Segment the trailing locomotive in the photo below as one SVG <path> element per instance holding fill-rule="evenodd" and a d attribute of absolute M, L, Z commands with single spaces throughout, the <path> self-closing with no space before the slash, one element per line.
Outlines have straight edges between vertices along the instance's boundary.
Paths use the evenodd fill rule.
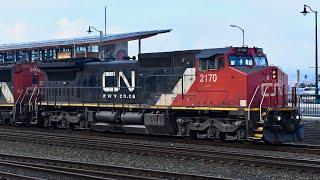
<path fill-rule="evenodd" d="M 273 143 L 280 143 L 301 141 L 303 137 L 303 127 L 300 122 L 300 117 L 295 107 L 288 107 L 288 77 L 282 70 L 274 66 L 269 66 L 266 56 L 260 48 L 235 47 L 169 52 L 139 54 L 138 60 L 122 61 L 103 61 L 92 58 L 76 58 L 63 61 L 42 61 L 37 63 L 37 67 L 42 71 L 40 79 L 44 79 L 44 85 L 29 86 L 24 97 L 28 101 L 21 101 L 22 92 L 18 93 L 14 107 L 15 114 L 13 118 L 16 123 L 31 124 L 36 124 L 47 127 L 52 126 L 63 128 L 89 128 L 100 131 L 135 133 L 158 135 L 191 136 L 195 137 L 248 140 L 262 140 Z"/>
<path fill-rule="evenodd" d="M 44 86 L 44 72 L 37 68 L 35 62 L 29 62 L 31 63 L 3 64 L 0 67 L 0 84 L 1 88 L 0 103 L 0 123 L 8 123 L 13 124 L 16 120 L 16 118 L 20 118 L 25 119 L 25 115 L 29 113 L 23 111 L 24 107 L 21 106 L 28 104 L 32 105 L 34 100 L 35 96 L 31 99 L 28 97 L 36 87 Z M 29 117 L 32 118 L 32 116 Z"/>

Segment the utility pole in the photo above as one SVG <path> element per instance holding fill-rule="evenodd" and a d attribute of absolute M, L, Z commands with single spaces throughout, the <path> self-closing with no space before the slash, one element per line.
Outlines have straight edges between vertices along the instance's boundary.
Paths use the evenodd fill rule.
<path fill-rule="evenodd" d="M 105 6 L 105 11 L 104 16 L 105 14 L 104 18 L 105 16 L 105 29 L 104 33 L 106 36 L 107 30 L 107 6 Z"/>

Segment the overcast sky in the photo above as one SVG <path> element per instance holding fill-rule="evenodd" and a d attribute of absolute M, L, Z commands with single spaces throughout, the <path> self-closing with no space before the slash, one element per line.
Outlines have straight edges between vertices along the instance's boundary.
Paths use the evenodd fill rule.
<path fill-rule="evenodd" d="M 26 1 L 18 0 L 0 0 L 1 4 L 0 19 L 0 43 L 10 43 L 60 38 L 80 36 L 87 36 L 86 32 L 89 25 L 104 29 L 104 5 L 107 5 L 108 27 L 107 33 L 116 33 L 160 29 L 174 29 L 171 33 L 148 39 L 143 41 L 143 52 L 163 51 L 200 48 L 211 48 L 242 45 L 242 35 L 240 30 L 230 27 L 229 24 L 235 24 L 244 28 L 246 33 L 245 45 L 262 47 L 267 55 L 270 63 L 279 66 L 289 74 L 291 82 L 295 80 L 296 69 L 301 69 L 302 75 L 309 74 L 308 79 L 312 81 L 314 77 L 314 70 L 308 67 L 314 67 L 315 21 L 314 14 L 304 16 L 298 12 L 303 11 L 303 4 L 307 4 L 320 12 L 320 0 L 314 0 L 202 0 L 116 0 L 30 0 Z M 137 53 L 137 47 L 136 43 L 131 43 L 129 53 L 133 55 Z"/>

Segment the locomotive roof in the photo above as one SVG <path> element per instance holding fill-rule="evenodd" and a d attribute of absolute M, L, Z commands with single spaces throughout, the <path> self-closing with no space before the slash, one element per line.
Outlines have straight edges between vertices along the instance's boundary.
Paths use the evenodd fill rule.
<path fill-rule="evenodd" d="M 227 47 L 223 48 L 219 48 L 203 49 L 188 50 L 180 51 L 178 51 L 163 52 L 149 53 L 145 53 L 139 54 L 139 58 L 150 58 L 162 56 L 170 56 L 174 54 L 183 54 L 188 53 L 195 54 L 197 58 L 208 58 L 213 56 L 217 54 L 222 54 L 230 52 L 233 47 Z"/>
<path fill-rule="evenodd" d="M 4 44 L 0 45 L 0 51 L 20 50 L 27 49 L 38 49 L 51 47 L 64 46 L 83 45 L 100 43 L 100 36 L 90 36 L 88 37 L 73 38 L 63 39 L 59 39 L 43 41 L 28 42 L 24 43 L 20 43 Z M 113 43 L 116 41 L 130 41 L 140 39 L 148 38 L 159 34 L 171 32 L 171 28 L 166 30 L 162 30 L 144 31 L 128 33 L 115 34 L 111 34 L 103 35 L 102 38 L 102 42 L 107 43 Z"/>
<path fill-rule="evenodd" d="M 222 54 L 226 53 L 231 51 L 230 50 L 233 48 L 231 47 L 227 47 L 225 48 L 221 48 L 205 49 L 203 50 L 198 54 L 196 56 L 198 59 L 209 58 L 217 54 Z"/>

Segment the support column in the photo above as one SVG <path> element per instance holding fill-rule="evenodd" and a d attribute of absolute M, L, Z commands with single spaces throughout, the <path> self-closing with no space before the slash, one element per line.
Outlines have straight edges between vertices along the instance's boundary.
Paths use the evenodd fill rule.
<path fill-rule="evenodd" d="M 140 55 L 141 53 L 141 39 L 139 39 L 138 42 L 138 47 L 139 45 L 138 50 L 140 51 L 138 51 Z"/>

